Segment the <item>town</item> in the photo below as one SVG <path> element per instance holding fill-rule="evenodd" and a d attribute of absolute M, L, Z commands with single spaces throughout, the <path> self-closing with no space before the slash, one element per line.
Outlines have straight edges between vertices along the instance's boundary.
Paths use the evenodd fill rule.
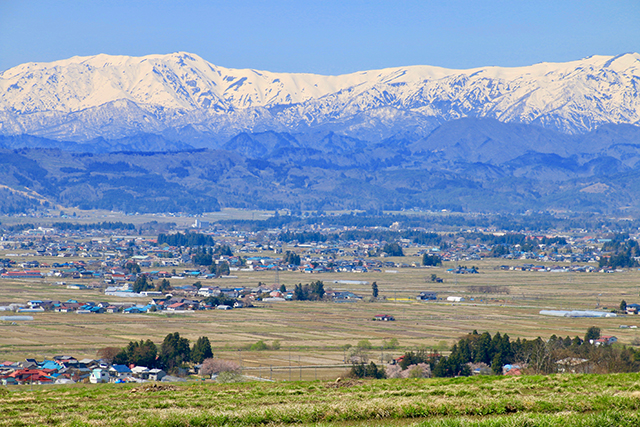
<path fill-rule="evenodd" d="M 439 331 L 412 333 L 411 328 L 421 330 L 423 319 L 435 316 L 451 317 L 455 306 L 471 309 L 509 307 L 517 317 L 524 306 L 532 308 L 526 314 L 534 326 L 544 317 L 577 316 L 610 319 L 638 314 L 637 295 L 616 291 L 595 293 L 591 303 L 578 303 L 571 312 L 564 309 L 574 299 L 572 281 L 600 282 L 602 278 L 626 277 L 638 270 L 637 236 L 624 231 L 587 232 L 583 230 L 561 232 L 467 228 L 434 231 L 393 221 L 387 226 L 348 226 L 313 224 L 294 227 L 287 225 L 255 228 L 255 224 L 209 222 L 199 219 L 178 226 L 173 222 L 162 223 L 90 222 L 78 223 L 75 217 L 65 217 L 62 221 L 51 218 L 46 226 L 27 222 L 3 227 L 0 244 L 0 324 L 22 328 L 45 321 L 55 325 L 79 314 L 71 323 L 80 327 L 85 321 L 137 323 L 143 320 L 179 327 L 182 314 L 199 323 L 247 321 L 257 316 L 269 324 L 276 319 L 312 318 L 330 303 L 333 311 L 361 325 L 374 342 L 382 335 L 380 363 L 402 356 L 400 351 L 423 345 L 417 337 L 424 337 L 446 355 L 456 332 L 442 340 Z M 57 356 L 56 350 L 71 354 L 74 348 L 57 345 L 36 359 L 27 348 L 19 352 L 28 362 L 6 361 L 3 373 L 4 381 L 52 383 L 59 381 L 140 381 L 181 378 L 153 366 L 118 365 L 94 357 L 99 348 L 76 347 L 83 357 Z M 362 340 L 354 338 L 335 346 L 317 343 L 322 354 L 304 368 L 339 373 L 348 359 L 346 348 Z M 281 369 L 284 362 L 275 349 L 244 362 L 249 371 L 271 362 Z M 261 334 L 249 334 L 255 339 L 229 348 L 223 336 L 211 339 L 224 357 L 245 348 L 245 355 Z M 634 344 L 635 325 L 608 325 L 607 337 L 614 337 L 613 327 L 624 343 Z M 381 332 L 374 324 L 394 325 L 394 333 L 406 342 L 401 348 L 386 348 L 390 332 Z M 534 285 L 540 280 L 551 285 L 559 279 L 568 287 L 561 303 L 552 288 Z M 299 342 L 284 338 L 290 348 L 304 348 L 310 341 Z M 192 364 L 183 374 L 198 374 L 198 364 Z M 564 327 L 550 322 L 548 331 Z M 284 336 L 275 332 L 273 340 L 280 342 Z M 524 281 L 525 286 L 514 286 L 513 281 Z M 408 318 L 418 321 L 408 327 Z"/>

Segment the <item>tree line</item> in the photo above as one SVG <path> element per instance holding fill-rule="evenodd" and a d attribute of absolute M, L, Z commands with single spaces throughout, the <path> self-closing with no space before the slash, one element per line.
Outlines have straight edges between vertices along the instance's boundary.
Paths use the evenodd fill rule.
<path fill-rule="evenodd" d="M 300 284 L 295 285 L 293 293 L 293 299 L 300 301 L 318 301 L 323 299 L 325 294 L 324 286 L 322 281 L 316 281 L 309 284 L 304 285 Z"/>
<path fill-rule="evenodd" d="M 207 337 L 200 337 L 191 347 L 188 338 L 181 337 L 179 333 L 175 332 L 167 335 L 159 347 L 150 340 L 130 341 L 128 345 L 122 348 L 114 347 L 107 347 L 99 350 L 97 356 L 113 364 L 143 366 L 150 368 L 159 368 L 171 373 L 177 372 L 178 368 L 185 368 L 188 363 L 201 364 L 207 359 L 213 357 L 210 341 Z"/>
<path fill-rule="evenodd" d="M 546 341 L 539 337 L 532 340 L 523 339 L 511 340 L 507 334 L 496 333 L 493 337 L 487 332 L 479 334 L 476 330 L 462 338 L 452 346 L 450 356 L 441 356 L 437 354 L 428 354 L 424 351 L 405 353 L 400 365 L 427 363 L 431 366 L 433 376 L 438 377 L 468 376 L 472 374 L 470 364 L 484 364 L 493 374 L 501 375 L 504 364 L 518 364 L 527 372 L 533 374 L 548 374 L 557 372 L 563 368 L 561 361 L 569 359 L 572 369 L 582 372 L 608 373 L 621 372 L 640 372 L 640 352 L 629 347 L 606 345 L 597 345 L 591 342 L 600 338 L 600 330 L 596 327 L 590 327 L 584 337 L 558 337 L 553 335 Z"/>
<path fill-rule="evenodd" d="M 600 256 L 599 265 L 600 268 L 606 267 L 617 268 L 629 268 L 638 267 L 638 262 L 636 261 L 636 257 L 640 256 L 640 247 L 637 241 L 630 239 L 628 233 L 621 233 L 613 236 L 613 238 L 609 241 L 604 243 L 602 250 L 609 253 L 609 255 Z"/>

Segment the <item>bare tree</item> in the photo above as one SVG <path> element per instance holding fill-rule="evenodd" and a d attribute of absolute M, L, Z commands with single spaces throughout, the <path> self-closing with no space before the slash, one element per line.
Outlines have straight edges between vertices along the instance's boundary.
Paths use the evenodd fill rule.
<path fill-rule="evenodd" d="M 112 363 L 114 359 L 122 350 L 122 348 L 116 347 L 106 347 L 98 350 L 96 355 L 98 359 L 101 359 L 108 363 Z"/>

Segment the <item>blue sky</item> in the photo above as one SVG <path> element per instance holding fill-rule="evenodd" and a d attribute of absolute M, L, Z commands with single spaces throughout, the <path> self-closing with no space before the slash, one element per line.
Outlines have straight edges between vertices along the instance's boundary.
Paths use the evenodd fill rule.
<path fill-rule="evenodd" d="M 518 66 L 542 62 L 564 62 L 596 54 L 611 55 L 640 50 L 640 2 L 636 0 L 535 0 L 450 0 L 440 1 L 396 0 L 390 1 L 368 0 L 298 0 L 156 1 L 134 0 L 0 0 L 0 72 L 23 62 L 42 62 L 101 53 L 137 56 L 178 51 L 192 52 L 217 65 L 232 68 L 251 68 L 282 72 L 308 72 L 322 74 L 340 74 L 362 70 L 409 65 L 435 65 L 450 68 L 468 68 L 491 65 Z"/>

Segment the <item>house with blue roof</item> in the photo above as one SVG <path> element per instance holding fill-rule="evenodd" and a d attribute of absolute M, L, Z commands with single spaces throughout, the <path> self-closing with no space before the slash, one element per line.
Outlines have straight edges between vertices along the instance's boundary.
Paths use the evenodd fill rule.
<path fill-rule="evenodd" d="M 54 361 L 48 360 L 44 360 L 44 361 L 38 364 L 41 369 L 50 369 L 48 370 L 58 371 L 63 368 L 63 366 Z"/>
<path fill-rule="evenodd" d="M 116 364 L 109 366 L 109 374 L 111 377 L 120 378 L 130 376 L 132 375 L 132 372 L 130 368 L 125 365 L 121 365 Z"/>

